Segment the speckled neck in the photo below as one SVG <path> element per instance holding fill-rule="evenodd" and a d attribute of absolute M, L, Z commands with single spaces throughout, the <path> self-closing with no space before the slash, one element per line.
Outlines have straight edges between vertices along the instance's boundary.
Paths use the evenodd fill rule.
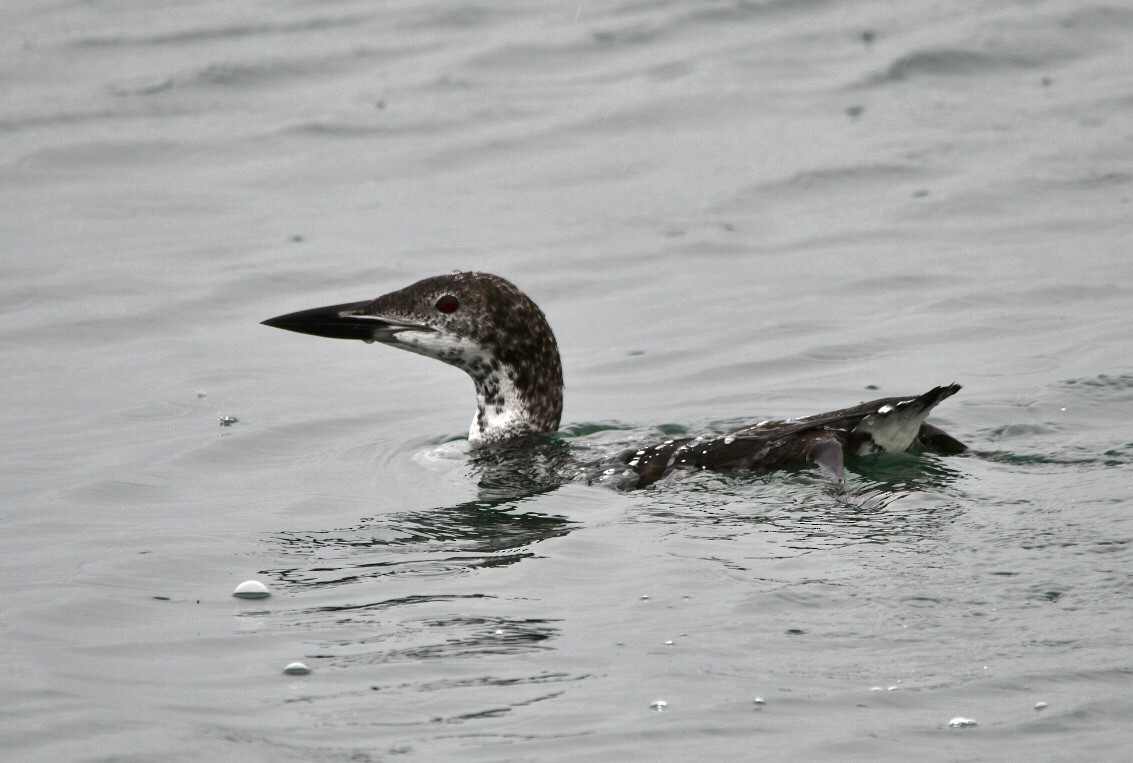
<path fill-rule="evenodd" d="M 563 399 L 562 367 L 555 337 L 541 309 L 527 296 L 504 278 L 484 273 L 455 273 L 423 280 L 375 300 L 364 308 L 364 313 L 427 327 L 429 331 L 402 330 L 390 337 L 389 344 L 446 362 L 465 371 L 474 381 L 478 408 L 469 430 L 469 440 L 475 445 L 496 443 L 519 436 L 556 431 L 560 423 Z M 456 305 L 451 312 L 443 312 L 439 306 L 450 307 Z"/>

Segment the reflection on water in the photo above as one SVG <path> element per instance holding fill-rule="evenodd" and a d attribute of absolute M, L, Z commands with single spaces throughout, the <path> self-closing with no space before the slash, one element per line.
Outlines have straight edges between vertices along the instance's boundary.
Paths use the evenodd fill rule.
<path fill-rule="evenodd" d="M 897 491 L 904 490 L 944 490 L 964 475 L 961 469 L 956 467 L 963 455 L 945 457 L 924 453 L 903 453 L 866 456 L 851 460 L 847 464 L 848 470 L 864 481 L 877 483 L 878 487 Z"/>
<path fill-rule="evenodd" d="M 557 620 L 534 618 L 512 618 L 496 616 L 463 616 L 450 613 L 418 617 L 352 618 L 334 620 L 327 632 L 339 634 L 322 642 L 318 656 L 330 664 L 338 666 L 470 658 L 491 655 L 512 655 L 549 648 L 546 643 L 558 635 Z M 352 627 L 344 630 L 338 627 L 347 624 Z"/>
<path fill-rule="evenodd" d="M 525 504 L 569 481 L 574 467 L 570 446 L 559 440 L 546 439 L 480 451 L 470 462 L 471 473 L 478 483 L 479 499 L 449 506 L 361 518 L 356 525 L 328 530 L 292 530 L 274 535 L 278 558 L 297 560 L 295 564 L 266 571 L 280 586 L 322 593 L 354 584 L 345 594 L 362 600 L 295 609 L 279 614 L 294 627 L 309 631 L 324 631 L 314 658 L 335 666 L 407 663 L 440 666 L 447 660 L 492 655 L 516 655 L 544 649 L 559 633 L 554 617 L 516 615 L 516 603 L 493 594 L 444 591 L 445 579 L 465 580 L 470 571 L 506 566 L 535 557 L 535 544 L 568 533 L 573 524 L 562 517 L 532 513 Z M 503 686 L 577 679 L 573 676 L 488 675 L 475 679 L 480 686 Z M 392 576 L 398 576 L 412 590 L 420 581 L 421 591 L 389 597 L 390 586 L 375 584 Z M 405 691 L 403 685 L 373 686 L 372 690 Z M 509 713 L 510 705 L 484 712 Z M 436 683 L 435 689 L 452 689 L 448 684 Z"/>
<path fill-rule="evenodd" d="M 518 498 L 486 498 L 433 509 L 362 518 L 355 527 L 283 532 L 271 539 L 280 546 L 278 557 L 302 560 L 292 566 L 264 571 L 284 587 L 325 594 L 329 589 L 356 584 L 344 592 L 351 600 L 276 612 L 282 621 L 310 633 L 321 633 L 314 653 L 306 656 L 333 667 L 419 663 L 421 680 L 434 675 L 434 670 L 452 672 L 450 660 L 497 655 L 512 656 L 543 650 L 559 635 L 558 620 L 539 613 L 515 612 L 539 606 L 491 593 L 455 591 L 456 581 L 467 581 L 470 571 L 510 565 L 535 557 L 534 545 L 569 532 L 573 524 L 563 518 L 524 512 L 526 496 Z M 480 686 L 510 686 L 577 680 L 577 676 L 495 674 L 490 670 L 471 681 Z M 372 685 L 369 690 L 400 694 L 452 689 L 443 681 L 420 681 L 410 685 L 392 680 L 388 685 Z M 478 466 L 497 486 L 522 484 L 529 489 L 538 485 L 528 471 L 519 482 L 503 475 L 506 470 L 498 463 Z M 389 576 L 400 576 L 402 595 L 390 596 Z M 526 464 L 544 468 L 544 455 L 537 454 Z M 511 704 L 493 707 L 492 713 L 510 712 Z M 455 585 L 446 593 L 445 577 Z M 555 484 L 539 486 L 544 492 L 555 488 Z"/>
<path fill-rule="evenodd" d="M 289 586 L 334 586 L 390 576 L 443 576 L 475 569 L 506 566 L 534 556 L 536 543 L 569 533 L 573 524 L 564 518 L 525 511 L 524 503 L 574 480 L 586 480 L 595 466 L 626 443 L 626 432 L 595 431 L 584 438 L 543 438 L 482 450 L 470 459 L 471 475 L 476 479 L 480 498 L 451 506 L 363 518 L 356 526 L 329 530 L 286 531 L 274 536 L 284 558 L 302 559 L 302 563 L 265 572 Z M 852 459 L 847 465 L 850 478 L 844 491 L 805 466 L 763 477 L 743 472 L 703 472 L 663 481 L 648 491 L 653 499 L 643 513 L 650 519 L 681 524 L 740 525 L 784 535 L 789 548 L 827 547 L 865 542 L 906 542 L 931 536 L 955 513 L 954 484 L 963 476 L 955 459 L 926 454 L 890 454 Z M 385 602 L 366 606 L 385 607 Z"/>
<path fill-rule="evenodd" d="M 300 566 L 265 571 L 282 582 L 293 585 L 336 585 L 392 575 L 435 575 L 482 567 L 505 566 L 534 555 L 530 547 L 542 540 L 567 534 L 572 524 L 563 518 L 522 512 L 520 500 L 477 500 L 419 512 L 407 512 L 361 519 L 357 526 L 323 531 L 315 530 L 282 532 L 275 537 L 284 555 L 305 557 L 307 563 Z"/>
<path fill-rule="evenodd" d="M 450 506 L 362 518 L 356 526 L 329 530 L 284 531 L 274 538 L 282 547 L 283 555 L 305 557 L 305 565 L 266 571 L 282 582 L 294 585 L 335 585 L 391 575 L 435 575 L 476 568 L 506 566 L 533 555 L 533 544 L 568 533 L 571 523 L 563 518 L 524 511 L 523 503 L 555 489 L 570 479 L 575 467 L 569 447 L 560 440 L 543 438 L 537 441 L 517 443 L 482 450 L 470 459 L 471 476 L 478 480 L 479 499 Z"/>
<path fill-rule="evenodd" d="M 955 486 L 964 473 L 952 465 L 954 457 L 939 457 L 926 454 L 887 454 L 853 459 L 847 463 L 848 478 L 844 491 L 806 467 L 759 476 L 740 472 L 702 472 L 659 485 L 656 502 L 647 512 L 648 519 L 684 526 L 694 522 L 700 531 L 711 527 L 714 534 L 728 537 L 771 533 L 764 541 L 788 556 L 800 551 L 831 548 L 865 543 L 908 544 L 939 537 L 941 529 L 963 512 Z"/>
<path fill-rule="evenodd" d="M 549 492 L 574 478 L 579 470 L 573 450 L 567 442 L 557 437 L 540 436 L 528 437 L 478 449 L 470 458 L 471 476 L 477 480 L 478 493 L 483 501 L 505 501 Z"/>

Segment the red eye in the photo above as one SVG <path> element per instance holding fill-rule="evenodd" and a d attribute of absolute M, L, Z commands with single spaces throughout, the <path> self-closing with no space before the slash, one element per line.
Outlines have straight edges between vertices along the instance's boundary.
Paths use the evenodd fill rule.
<path fill-rule="evenodd" d="M 459 306 L 459 301 L 454 295 L 444 295 L 436 302 L 435 307 L 438 311 L 448 314 L 456 311 Z"/>

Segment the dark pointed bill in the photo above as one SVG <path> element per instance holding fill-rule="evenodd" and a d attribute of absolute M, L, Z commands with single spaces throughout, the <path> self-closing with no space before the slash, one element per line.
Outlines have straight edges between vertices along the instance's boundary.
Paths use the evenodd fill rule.
<path fill-rule="evenodd" d="M 433 331 L 430 327 L 385 317 L 365 314 L 364 310 L 371 305 L 369 301 L 315 308 L 283 315 L 263 321 L 263 325 L 306 334 L 330 338 L 385 342 L 392 341 L 395 335 L 402 331 Z"/>

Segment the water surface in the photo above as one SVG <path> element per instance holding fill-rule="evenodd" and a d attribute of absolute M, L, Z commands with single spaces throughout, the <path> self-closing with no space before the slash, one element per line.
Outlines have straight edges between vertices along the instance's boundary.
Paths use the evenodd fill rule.
<path fill-rule="evenodd" d="M 1131 500 L 1133 165 L 1133 12 L 1118 4 L 987 2 L 957 10 L 929 2 L 603 3 L 186 3 L 155 5 L 9 2 L 0 13 L 4 105 L 0 111 L 0 351 L 4 363 L 0 647 L 6 666 L 0 739 L 6 758 L 29 760 L 632 760 L 1123 759 L 1129 747 Z M 629 494 L 589 485 L 480 484 L 459 446 L 473 407 L 471 384 L 455 370 L 405 352 L 268 331 L 258 321 L 287 311 L 372 297 L 455 267 L 499 272 L 542 304 L 562 346 L 568 391 L 562 440 L 581 455 L 619 443 L 801 415 L 956 381 L 966 385 L 933 419 L 978 451 L 960 458 L 902 456 L 855 463 L 844 497 L 807 470 L 764 476 L 703 474 Z M 267 601 L 234 600 L 231 590 L 250 577 L 273 589 Z M 282 675 L 295 659 L 313 668 L 309 676 Z"/>

